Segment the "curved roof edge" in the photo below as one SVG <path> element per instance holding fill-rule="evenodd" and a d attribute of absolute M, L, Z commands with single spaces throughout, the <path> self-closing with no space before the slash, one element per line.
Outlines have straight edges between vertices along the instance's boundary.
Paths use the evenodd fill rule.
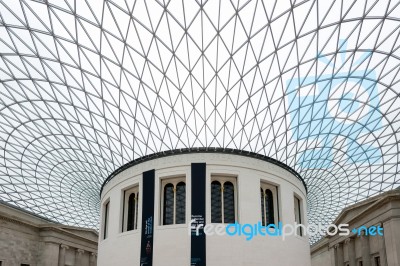
<path fill-rule="evenodd" d="M 216 153 L 231 154 L 243 156 L 261 160 L 274 164 L 286 170 L 294 175 L 295 177 L 301 181 L 307 193 L 308 193 L 307 185 L 301 176 L 294 169 L 287 165 L 277 160 L 267 156 L 252 152 L 236 149 L 209 147 L 205 148 L 199 147 L 197 148 L 193 148 L 177 149 L 165 151 L 160 152 L 147 155 L 136 159 L 123 165 L 111 173 L 103 183 L 100 190 L 100 198 L 105 185 L 107 184 L 117 175 L 125 170 L 130 168 L 141 163 L 155 159 L 171 156 L 183 154 L 200 153 Z"/>

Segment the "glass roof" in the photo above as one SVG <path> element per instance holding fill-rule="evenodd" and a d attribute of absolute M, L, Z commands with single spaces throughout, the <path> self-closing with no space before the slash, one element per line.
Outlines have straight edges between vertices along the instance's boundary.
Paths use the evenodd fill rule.
<path fill-rule="evenodd" d="M 0 199 L 65 224 L 98 228 L 99 194 L 102 183 L 113 170 L 130 161 L 148 154 L 173 149 L 197 147 L 223 147 L 255 152 L 277 159 L 298 171 L 306 181 L 308 188 L 308 214 L 310 223 L 330 223 L 343 207 L 397 186 L 400 182 L 399 168 L 400 106 L 400 1 L 269 0 L 220 1 L 86 0 L 0 0 Z"/>

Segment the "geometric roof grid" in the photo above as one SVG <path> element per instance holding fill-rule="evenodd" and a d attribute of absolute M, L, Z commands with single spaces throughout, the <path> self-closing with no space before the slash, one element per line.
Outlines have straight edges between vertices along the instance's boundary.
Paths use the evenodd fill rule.
<path fill-rule="evenodd" d="M 197 147 L 211 147 L 237 149 L 261 154 L 285 163 L 300 173 L 308 187 L 308 215 L 310 223 L 329 224 L 344 207 L 397 186 L 400 182 L 400 17 L 400 1 L 277 0 L 273 1 L 251 0 L 242 1 L 232 0 L 169 0 L 62 0 L 33 1 L 0 0 L 0 200 L 4 201 L 65 224 L 95 228 L 99 225 L 99 194 L 102 183 L 115 170 L 126 163 L 143 156 L 168 150 Z"/>

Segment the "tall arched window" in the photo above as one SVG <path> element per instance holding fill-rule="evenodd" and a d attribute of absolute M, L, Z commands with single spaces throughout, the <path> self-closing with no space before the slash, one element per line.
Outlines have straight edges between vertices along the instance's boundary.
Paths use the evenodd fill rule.
<path fill-rule="evenodd" d="M 127 231 L 136 230 L 138 225 L 138 210 L 139 192 L 139 188 L 140 187 L 136 186 L 135 187 L 128 189 L 124 191 L 123 213 L 123 217 L 122 232 Z"/>
<path fill-rule="evenodd" d="M 162 225 L 181 224 L 186 223 L 186 185 L 184 177 L 180 178 L 168 179 L 162 181 L 163 192 L 162 197 Z"/>
<path fill-rule="evenodd" d="M 261 183 L 260 191 L 261 197 L 261 213 L 262 225 L 276 224 L 275 223 L 275 219 L 277 215 L 277 188 L 274 186 L 269 184 L 263 183 Z"/>
<path fill-rule="evenodd" d="M 103 206 L 103 239 L 106 239 L 108 236 L 108 230 L 109 216 L 110 200 L 108 200 Z"/>
<path fill-rule="evenodd" d="M 177 224 L 181 224 L 185 223 L 186 217 L 185 218 L 186 211 L 185 213 L 186 205 L 186 200 L 185 202 L 186 196 L 186 184 L 183 182 L 179 182 L 176 186 L 176 208 L 175 223 Z"/>
<path fill-rule="evenodd" d="M 294 198 L 294 206 L 295 222 L 298 224 L 302 224 L 302 206 L 302 202 L 300 198 L 295 195 Z M 297 230 L 297 235 L 302 236 L 303 236 L 303 234 L 302 227 L 298 227 Z"/>
<path fill-rule="evenodd" d="M 274 203 L 273 194 L 271 190 L 270 189 L 266 189 L 265 192 L 266 216 L 266 224 L 274 224 Z"/>
<path fill-rule="evenodd" d="M 135 224 L 136 218 L 135 220 L 136 212 L 136 197 L 135 193 L 131 193 L 128 200 L 128 211 L 127 215 L 128 215 L 127 227 L 127 231 L 129 231 L 135 229 Z"/>
<path fill-rule="evenodd" d="M 221 177 L 217 176 L 212 178 L 211 187 L 211 223 L 236 223 L 236 194 L 235 190 L 236 184 L 236 178 L 230 177 Z"/>
<path fill-rule="evenodd" d="M 260 188 L 261 202 L 261 213 L 262 221 L 262 225 L 265 226 L 265 204 L 264 191 L 262 187 Z"/>
<path fill-rule="evenodd" d="M 224 194 L 223 202 L 224 200 L 224 223 L 235 223 L 235 208 L 234 189 L 234 185 L 230 182 L 229 181 L 224 183 L 223 196 Z"/>
<path fill-rule="evenodd" d="M 164 191 L 163 220 L 163 224 L 166 225 L 173 224 L 174 219 L 173 215 L 174 211 L 174 188 L 173 184 L 169 183 L 164 186 Z"/>
<path fill-rule="evenodd" d="M 222 191 L 221 183 L 217 181 L 213 181 L 211 184 L 211 222 L 214 223 L 222 223 L 222 213 L 221 209 L 222 205 L 221 197 Z"/>
<path fill-rule="evenodd" d="M 135 222 L 136 226 L 135 229 L 137 229 L 138 223 L 138 210 L 139 204 L 138 206 L 139 198 L 139 192 L 137 192 L 135 204 L 136 205 L 135 210 L 136 211 L 135 218 Z"/>

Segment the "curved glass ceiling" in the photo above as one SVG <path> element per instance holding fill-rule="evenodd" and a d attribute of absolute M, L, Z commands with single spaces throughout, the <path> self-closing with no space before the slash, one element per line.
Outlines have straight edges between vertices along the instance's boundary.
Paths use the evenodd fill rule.
<path fill-rule="evenodd" d="M 399 185 L 400 89 L 400 1 L 377 1 L 279 0 L 274 1 L 182 0 L 161 1 L 137 0 L 63 0 L 33 1 L 0 0 L 0 199 L 66 224 L 96 228 L 98 224 L 99 192 L 102 183 L 111 172 L 123 164 L 141 156 L 165 150 L 195 147 L 223 147 L 246 150 L 269 156 L 285 163 L 297 170 L 306 181 L 308 188 L 309 219 L 311 223 L 329 223 L 343 207 Z"/>

